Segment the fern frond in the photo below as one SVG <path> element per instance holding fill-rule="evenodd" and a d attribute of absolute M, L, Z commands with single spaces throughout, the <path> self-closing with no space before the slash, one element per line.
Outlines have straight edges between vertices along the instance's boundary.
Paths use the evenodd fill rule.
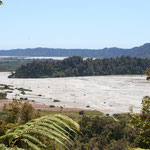
<path fill-rule="evenodd" d="M 0 1 L 0 5 L 4 5 L 2 1 Z"/>
<path fill-rule="evenodd" d="M 6 138 L 10 140 L 11 139 L 16 137 L 17 135 L 13 133 L 9 133 L 9 134 L 4 135 L 0 137 L 0 140 L 5 140 Z"/>
<path fill-rule="evenodd" d="M 46 127 L 37 127 L 36 129 L 42 132 L 51 134 L 52 135 L 56 138 L 61 140 L 65 140 L 70 143 L 70 142 L 69 138 L 67 138 L 64 136 L 53 130 L 45 128 Z"/>
<path fill-rule="evenodd" d="M 43 136 L 47 138 L 48 139 L 53 140 L 63 146 L 65 146 L 64 143 L 63 143 L 57 138 L 51 134 L 48 133 L 44 131 L 32 129 L 34 130 L 30 131 L 31 134 L 36 135 Z"/>
<path fill-rule="evenodd" d="M 27 145 L 28 148 L 34 150 L 40 150 L 45 149 L 48 147 L 42 142 L 41 142 L 39 138 L 42 137 L 46 138 L 47 139 L 52 140 L 58 144 L 66 148 L 67 148 L 64 143 L 64 141 L 66 141 L 72 144 L 73 135 L 70 133 L 74 133 L 79 132 L 79 125 L 71 119 L 68 117 L 60 115 L 48 115 L 50 116 L 46 116 L 35 119 L 28 122 L 24 125 L 19 126 L 12 129 L 7 132 L 5 136 L 0 137 L 0 140 L 9 142 L 9 146 L 15 148 L 16 145 L 22 142 Z M 7 146 L 4 147 L 7 148 Z"/>
<path fill-rule="evenodd" d="M 42 143 L 36 138 L 28 134 L 25 134 L 21 136 L 25 139 L 27 139 L 33 143 L 38 145 L 44 148 L 46 148 L 46 145 Z"/>
<path fill-rule="evenodd" d="M 67 131 L 62 127 L 56 123 L 57 122 L 46 120 L 48 121 L 43 121 L 43 123 L 52 124 L 53 125 L 61 131 L 66 135 L 68 135 L 69 138 L 70 136 L 73 140 L 74 137 Z M 66 128 L 67 128 L 67 127 L 66 126 Z"/>
<path fill-rule="evenodd" d="M 49 119 L 52 121 L 53 121 L 58 124 L 62 126 L 75 133 L 77 132 L 69 126 L 66 122 L 64 122 L 58 118 L 54 117 Z"/>
<path fill-rule="evenodd" d="M 57 132 L 59 134 L 66 138 L 66 141 L 67 139 L 69 143 L 70 141 L 70 139 L 63 131 L 51 124 L 44 123 L 40 123 L 39 126 L 42 127 L 46 127 L 48 129 L 52 129 L 52 130 Z M 71 141 L 72 141 L 72 140 L 71 139 Z"/>
<path fill-rule="evenodd" d="M 53 116 L 55 116 L 55 117 L 60 119 L 64 122 L 65 122 L 72 128 L 76 131 L 79 131 L 79 127 L 80 128 L 78 123 L 75 122 L 70 118 L 66 116 L 63 116 L 59 114 Z"/>
<path fill-rule="evenodd" d="M 41 148 L 40 148 L 33 143 L 27 139 L 22 139 L 22 141 L 28 145 L 32 150 L 41 150 Z"/>
<path fill-rule="evenodd" d="M 26 149 L 19 148 L 15 146 L 16 147 L 11 148 L 7 147 L 3 144 L 0 144 L 0 150 L 24 150 Z"/>
<path fill-rule="evenodd" d="M 0 144 L 0 149 L 3 150 L 8 150 L 10 149 L 3 144 Z"/>

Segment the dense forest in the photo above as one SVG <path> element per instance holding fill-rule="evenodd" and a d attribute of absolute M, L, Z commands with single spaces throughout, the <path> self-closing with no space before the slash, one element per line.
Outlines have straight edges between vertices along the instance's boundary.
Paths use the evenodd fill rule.
<path fill-rule="evenodd" d="M 142 103 L 142 109 L 140 114 L 136 113 L 133 113 L 133 109 L 131 107 L 130 109 L 130 113 L 122 114 L 114 114 L 113 116 L 109 116 L 108 114 L 104 115 L 94 116 L 90 117 L 83 114 L 83 116 L 79 122 L 80 128 L 82 135 L 78 136 L 78 140 L 77 141 L 73 148 L 69 148 L 72 150 L 76 149 L 77 150 L 132 150 L 128 147 L 139 147 L 143 148 L 148 149 L 150 150 L 150 137 L 149 139 L 150 131 L 150 116 L 149 118 L 150 112 L 149 113 L 150 103 L 150 97 L 147 97 L 147 96 L 143 98 Z M 143 150 L 141 149 L 136 149 L 139 150 Z"/>
<path fill-rule="evenodd" d="M 85 60 L 82 57 L 76 56 L 61 60 L 63 61 L 34 61 L 21 66 L 21 67 L 17 69 L 15 73 L 11 73 L 13 74 L 8 77 L 19 78 L 34 78 L 55 77 L 63 77 L 84 76 L 88 76 L 107 75 L 115 75 L 136 74 L 144 74 L 146 69 L 150 67 L 150 59 L 133 58 L 127 57 L 108 58 L 100 59 L 95 59 L 89 58 Z"/>
<path fill-rule="evenodd" d="M 148 43 L 141 46 L 132 48 L 130 49 L 116 48 L 116 47 L 100 49 L 70 49 L 52 48 L 40 48 L 42 47 L 36 48 L 20 49 L 4 50 L 0 50 L 0 56 L 19 56 L 44 57 L 68 57 L 77 56 L 93 58 L 113 58 L 123 56 L 127 56 L 141 58 L 150 58 L 150 43 Z"/>
<path fill-rule="evenodd" d="M 21 59 L 12 59 L 4 60 L 0 59 L 0 70 L 1 72 L 6 71 L 14 71 L 15 70 L 22 65 L 28 64 L 26 63 L 33 61 L 31 60 L 27 60 L 23 59 L 25 60 Z"/>

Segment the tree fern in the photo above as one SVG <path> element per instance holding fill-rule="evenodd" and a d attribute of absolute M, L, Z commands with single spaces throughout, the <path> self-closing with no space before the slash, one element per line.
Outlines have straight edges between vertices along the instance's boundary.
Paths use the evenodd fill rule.
<path fill-rule="evenodd" d="M 56 144 L 65 148 L 66 147 L 64 143 L 64 141 L 71 143 L 74 136 L 78 131 L 79 133 L 79 125 L 71 119 L 68 117 L 61 115 L 57 115 L 51 115 L 38 118 L 30 121 L 25 124 L 12 129 L 8 130 L 6 134 L 0 137 L 0 140 L 4 142 L 2 143 L 6 143 L 9 145 L 0 145 L 0 149 L 5 150 L 11 149 L 14 150 L 19 150 L 26 147 L 32 150 L 38 150 L 47 149 L 47 145 L 40 139 L 42 137 L 46 139 L 47 140 L 53 140 Z"/>
<path fill-rule="evenodd" d="M 150 149 L 146 149 L 138 148 L 134 148 L 129 150 L 148 150 Z"/>
<path fill-rule="evenodd" d="M 3 5 L 3 3 L 4 2 L 0 1 L 0 5 Z"/>

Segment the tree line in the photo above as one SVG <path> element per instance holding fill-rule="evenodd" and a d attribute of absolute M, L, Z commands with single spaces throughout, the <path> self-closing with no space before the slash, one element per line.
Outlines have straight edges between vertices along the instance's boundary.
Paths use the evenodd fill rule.
<path fill-rule="evenodd" d="M 116 75 L 137 74 L 144 74 L 146 69 L 149 68 L 150 64 L 150 59 L 145 58 L 145 59 L 138 58 L 124 57 L 111 58 L 97 59 L 93 59 L 91 58 L 85 59 L 81 57 L 77 56 L 73 56 L 73 57 L 68 58 L 61 61 L 51 61 L 47 60 L 45 61 L 41 61 L 37 60 L 26 64 L 27 65 L 23 65 L 17 69 L 15 73 L 13 73 L 8 77 L 13 78 L 34 78 L 55 77 L 65 77 L 84 76 L 88 76 L 109 75 Z"/>

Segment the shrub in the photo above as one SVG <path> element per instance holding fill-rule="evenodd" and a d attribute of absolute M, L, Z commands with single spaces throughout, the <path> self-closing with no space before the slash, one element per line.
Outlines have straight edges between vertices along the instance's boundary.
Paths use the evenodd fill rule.
<path fill-rule="evenodd" d="M 18 100 L 14 100 L 12 103 L 6 104 L 5 104 L 3 108 L 4 112 L 6 112 L 7 116 L 6 118 L 6 122 L 11 123 L 16 123 L 20 121 L 25 122 L 26 122 L 34 118 L 35 118 L 36 114 L 34 109 L 32 105 L 30 104 L 29 103 L 29 102 L 22 103 Z"/>
<path fill-rule="evenodd" d="M 79 115 L 84 115 L 86 113 L 83 111 L 79 111 Z"/>
<path fill-rule="evenodd" d="M 22 103 L 22 106 L 20 114 L 21 120 L 26 123 L 27 122 L 33 118 L 35 117 L 35 112 L 33 106 L 27 102 L 26 101 L 23 105 Z"/>
<path fill-rule="evenodd" d="M 60 100 L 56 100 L 56 99 L 52 102 L 60 102 Z"/>
<path fill-rule="evenodd" d="M 21 94 L 25 95 L 26 93 L 23 91 L 21 91 Z"/>
<path fill-rule="evenodd" d="M 7 95 L 7 93 L 0 92 L 0 100 L 6 99 Z"/>
<path fill-rule="evenodd" d="M 48 106 L 51 108 L 52 108 L 56 107 L 53 105 Z"/>

